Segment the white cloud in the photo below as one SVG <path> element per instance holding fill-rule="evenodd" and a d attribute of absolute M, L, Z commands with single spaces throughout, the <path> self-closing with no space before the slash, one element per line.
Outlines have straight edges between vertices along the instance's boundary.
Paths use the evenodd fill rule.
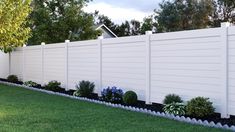
<path fill-rule="evenodd" d="M 129 20 L 127 21 L 134 19 L 140 21 L 142 21 L 144 17 L 150 16 L 152 12 L 146 12 L 142 11 L 132 8 L 125 8 L 112 5 L 102 2 L 98 3 L 90 3 L 86 8 L 85 6 L 84 11 L 89 12 L 95 12 L 95 10 L 99 11 L 100 14 L 103 14 L 107 16 L 113 20 L 111 21 L 115 21 L 114 22 L 119 24 L 125 21 L 125 20 Z"/>

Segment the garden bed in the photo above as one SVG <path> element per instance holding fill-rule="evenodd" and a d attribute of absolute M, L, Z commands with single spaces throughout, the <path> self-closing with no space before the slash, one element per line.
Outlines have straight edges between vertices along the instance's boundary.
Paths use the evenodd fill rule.
<path fill-rule="evenodd" d="M 89 103 L 93 100 L 84 99 L 86 98 L 80 99 L 78 98 L 80 97 L 68 96 L 69 98 L 54 95 L 66 95 L 39 89 L 27 88 L 32 90 L 23 89 L 15 86 L 9 86 L 0 84 L 0 92 L 2 93 L 0 97 L 0 103 L 1 107 L 0 112 L 0 131 L 22 131 L 24 132 L 39 131 L 99 131 L 105 132 L 112 131 L 139 131 L 143 132 L 152 131 L 162 131 L 166 132 L 177 131 L 185 132 L 196 131 L 205 131 L 216 132 L 225 131 L 225 130 L 190 124 L 167 119 L 145 114 L 139 112 L 135 112 L 109 107 L 106 106 L 95 103 Z M 87 100 L 85 101 L 79 101 L 81 100 Z"/>
<path fill-rule="evenodd" d="M 218 113 L 214 113 L 213 115 L 202 118 L 199 118 L 185 115 L 184 117 L 186 118 L 188 117 L 192 119 L 193 118 L 197 119 L 195 120 L 200 120 L 205 121 L 205 120 L 209 122 L 214 122 L 215 124 L 220 123 L 222 124 L 220 125 L 228 125 L 229 127 L 231 126 L 235 126 L 235 116 L 231 116 L 230 118 L 226 119 L 224 119 L 220 118 L 220 114 Z M 150 110 L 156 112 L 163 112 L 163 109 L 164 105 L 160 104 L 154 103 L 150 105 L 145 104 L 145 102 L 143 101 L 138 100 L 137 103 L 138 104 L 133 105 L 133 107 L 145 109 Z M 73 94 L 75 90 L 71 90 L 67 91 L 64 89 L 62 89 L 58 92 L 61 93 L 69 95 L 73 95 Z M 99 95 L 95 93 L 94 92 L 90 98 L 91 99 L 95 100 L 100 101 L 100 97 L 97 96 Z M 39 89 L 43 89 L 45 88 L 40 86 L 38 87 L 33 87 Z M 0 81 L 3 81 L 10 82 L 5 79 L 0 79 Z M 22 85 L 23 83 L 19 81 L 19 82 L 15 84 L 19 84 Z M 119 103 L 122 104 L 120 105 L 127 106 L 127 105 L 123 103 Z"/>

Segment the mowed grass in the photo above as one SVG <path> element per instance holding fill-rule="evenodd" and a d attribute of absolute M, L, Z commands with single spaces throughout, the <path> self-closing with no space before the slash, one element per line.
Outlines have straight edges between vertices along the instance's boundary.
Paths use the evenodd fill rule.
<path fill-rule="evenodd" d="M 12 87 L 0 84 L 0 131 L 2 132 L 6 131 L 19 132 L 30 132 L 37 131 L 35 132 L 45 131 L 50 132 L 54 131 L 59 132 L 61 131 L 66 132 L 114 132 L 118 131 L 131 132 L 150 132 L 154 131 L 161 132 L 175 132 L 173 131 L 182 132 L 218 132 L 224 130 L 192 125 L 167 119 L 130 111 L 114 108 L 109 107 L 102 105 L 86 102 L 71 99 L 59 96 L 47 94 L 16 87 Z"/>

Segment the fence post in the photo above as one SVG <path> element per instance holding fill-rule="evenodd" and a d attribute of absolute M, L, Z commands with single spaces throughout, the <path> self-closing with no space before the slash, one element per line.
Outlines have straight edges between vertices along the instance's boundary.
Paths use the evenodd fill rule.
<path fill-rule="evenodd" d="M 22 64 L 23 62 L 22 67 L 22 81 L 25 82 L 26 81 L 25 78 L 25 49 L 26 45 L 24 43 L 22 50 Z"/>
<path fill-rule="evenodd" d="M 9 72 L 8 70 L 9 73 L 7 74 L 11 75 L 11 52 L 7 53 L 9 54 L 9 60 L 8 64 L 9 62 L 8 66 L 9 64 L 9 70 L 8 68 Z"/>
<path fill-rule="evenodd" d="M 228 78 L 229 80 L 228 75 L 228 56 L 229 58 L 228 53 L 228 28 L 230 25 L 230 23 L 226 22 L 225 23 L 221 23 L 221 31 L 222 29 L 221 33 L 222 49 L 222 93 L 221 91 L 222 95 L 222 105 L 221 118 L 228 118 L 230 117 L 228 113 Z"/>
<path fill-rule="evenodd" d="M 68 45 L 70 42 L 70 40 L 65 40 L 65 90 L 68 91 L 69 90 L 68 77 Z"/>
<path fill-rule="evenodd" d="M 146 90 L 145 97 L 146 99 L 145 100 L 146 104 L 151 104 L 151 96 L 150 98 L 151 94 L 150 95 L 151 87 L 151 48 L 150 41 L 150 37 L 152 33 L 152 31 L 147 31 L 145 32 L 146 36 L 146 88 L 145 92 Z"/>
<path fill-rule="evenodd" d="M 42 42 L 41 45 L 41 69 L 42 67 L 41 71 L 42 69 L 41 80 L 41 85 L 44 85 L 44 50 L 45 42 Z"/>
<path fill-rule="evenodd" d="M 98 39 L 98 91 L 97 89 L 98 95 L 101 95 L 102 85 L 102 44 L 103 36 L 99 36 Z"/>

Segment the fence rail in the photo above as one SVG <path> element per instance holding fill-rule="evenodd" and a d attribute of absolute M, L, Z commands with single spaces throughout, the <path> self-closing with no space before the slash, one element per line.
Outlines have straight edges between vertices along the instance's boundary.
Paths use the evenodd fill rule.
<path fill-rule="evenodd" d="M 45 85 L 48 81 L 55 80 L 62 82 L 62 86 L 67 89 L 75 89 L 75 84 L 82 80 L 89 80 L 95 82 L 96 85 L 95 92 L 100 93 L 101 89 L 108 86 L 117 86 L 123 88 L 125 91 L 130 90 L 137 92 L 139 99 L 147 102 L 145 103 L 161 103 L 165 95 L 172 93 L 179 94 L 184 100 L 188 100 L 194 97 L 199 96 L 209 97 L 216 108 L 216 111 L 221 113 L 221 117 L 229 117 L 229 115 L 235 115 L 235 27 L 230 27 L 226 24 L 222 24 L 221 28 L 204 29 L 198 30 L 175 32 L 170 33 L 152 34 L 148 31 L 146 35 L 108 39 L 102 39 L 86 41 L 72 42 L 67 41 L 64 43 L 34 46 L 18 48 L 11 54 L 10 69 L 8 63 L 9 59 L 7 55 L 0 53 L 0 68 L 3 69 L 0 73 L 0 77 L 5 77 L 9 74 L 13 74 L 17 75 L 24 81 L 31 80 Z"/>

